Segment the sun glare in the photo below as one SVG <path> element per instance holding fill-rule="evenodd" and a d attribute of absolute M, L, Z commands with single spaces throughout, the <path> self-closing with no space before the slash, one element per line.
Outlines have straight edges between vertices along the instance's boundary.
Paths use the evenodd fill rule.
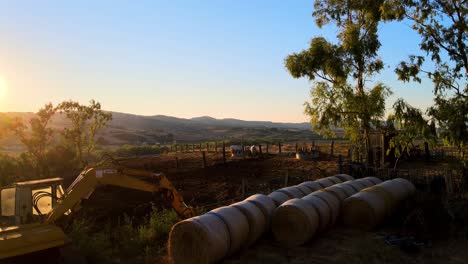
<path fill-rule="evenodd" d="M 4 98 L 6 95 L 7 89 L 6 82 L 4 78 L 0 77 L 0 100 Z"/>

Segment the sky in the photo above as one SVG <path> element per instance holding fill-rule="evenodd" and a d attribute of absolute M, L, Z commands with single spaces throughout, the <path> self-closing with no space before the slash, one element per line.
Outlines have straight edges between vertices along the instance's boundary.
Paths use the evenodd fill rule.
<path fill-rule="evenodd" d="M 36 111 L 47 102 L 57 103 L 69 99 L 85 103 L 92 99 L 99 101 L 106 110 L 145 115 L 167 115 L 187 118 L 201 116 L 289 122 L 307 122 L 307 118 L 303 113 L 303 103 L 308 100 L 311 83 L 305 79 L 293 79 L 284 67 L 284 60 L 287 55 L 307 48 L 312 37 L 321 36 L 330 39 L 336 38 L 337 30 L 331 27 L 319 29 L 312 18 L 313 0 L 202 0 L 198 1 L 180 0 L 110 0 L 52 1 L 0 0 L 0 112 Z M 388 112 L 397 97 L 403 97 L 411 104 L 424 110 L 432 104 L 432 84 L 424 79 L 422 84 L 399 82 L 393 68 L 410 54 L 422 54 L 418 47 L 419 36 L 409 28 L 409 23 L 382 24 L 379 29 L 382 46 L 379 53 L 387 67 L 372 80 L 385 83 L 395 92 L 387 101 Z"/>

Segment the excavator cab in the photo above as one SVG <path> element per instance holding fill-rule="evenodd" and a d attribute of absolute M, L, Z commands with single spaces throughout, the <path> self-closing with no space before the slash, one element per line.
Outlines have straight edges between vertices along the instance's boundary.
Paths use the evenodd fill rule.
<path fill-rule="evenodd" d="M 12 187 L 0 189 L 0 210 L 2 219 L 1 226 L 10 225 L 18 225 L 42 222 L 47 214 L 52 211 L 58 200 L 65 193 L 62 186 L 63 178 L 53 178 L 48 179 L 22 182 L 15 183 Z"/>

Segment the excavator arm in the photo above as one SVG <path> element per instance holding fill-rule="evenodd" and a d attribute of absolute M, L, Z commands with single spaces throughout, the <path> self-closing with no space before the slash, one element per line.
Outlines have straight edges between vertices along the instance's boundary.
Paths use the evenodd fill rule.
<path fill-rule="evenodd" d="M 87 199 L 94 191 L 97 186 L 102 185 L 110 185 L 133 189 L 148 192 L 164 192 L 167 199 L 180 217 L 187 218 L 195 216 L 195 212 L 193 208 L 187 206 L 184 202 L 182 197 L 164 174 L 158 174 L 143 170 L 138 170 L 114 166 L 105 166 L 101 167 L 96 167 L 86 168 L 75 180 L 66 191 L 63 197 L 58 200 L 57 204 L 47 216 L 46 223 L 52 223 L 71 210 L 72 212 L 78 210 L 82 199 Z M 156 179 L 156 183 L 152 183 L 138 178 L 145 177 Z"/>

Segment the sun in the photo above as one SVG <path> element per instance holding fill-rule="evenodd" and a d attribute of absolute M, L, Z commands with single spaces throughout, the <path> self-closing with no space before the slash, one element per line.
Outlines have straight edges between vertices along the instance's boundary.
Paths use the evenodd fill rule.
<path fill-rule="evenodd" d="M 6 95 L 7 91 L 7 87 L 6 82 L 4 78 L 0 77 L 0 100 L 4 98 Z"/>

